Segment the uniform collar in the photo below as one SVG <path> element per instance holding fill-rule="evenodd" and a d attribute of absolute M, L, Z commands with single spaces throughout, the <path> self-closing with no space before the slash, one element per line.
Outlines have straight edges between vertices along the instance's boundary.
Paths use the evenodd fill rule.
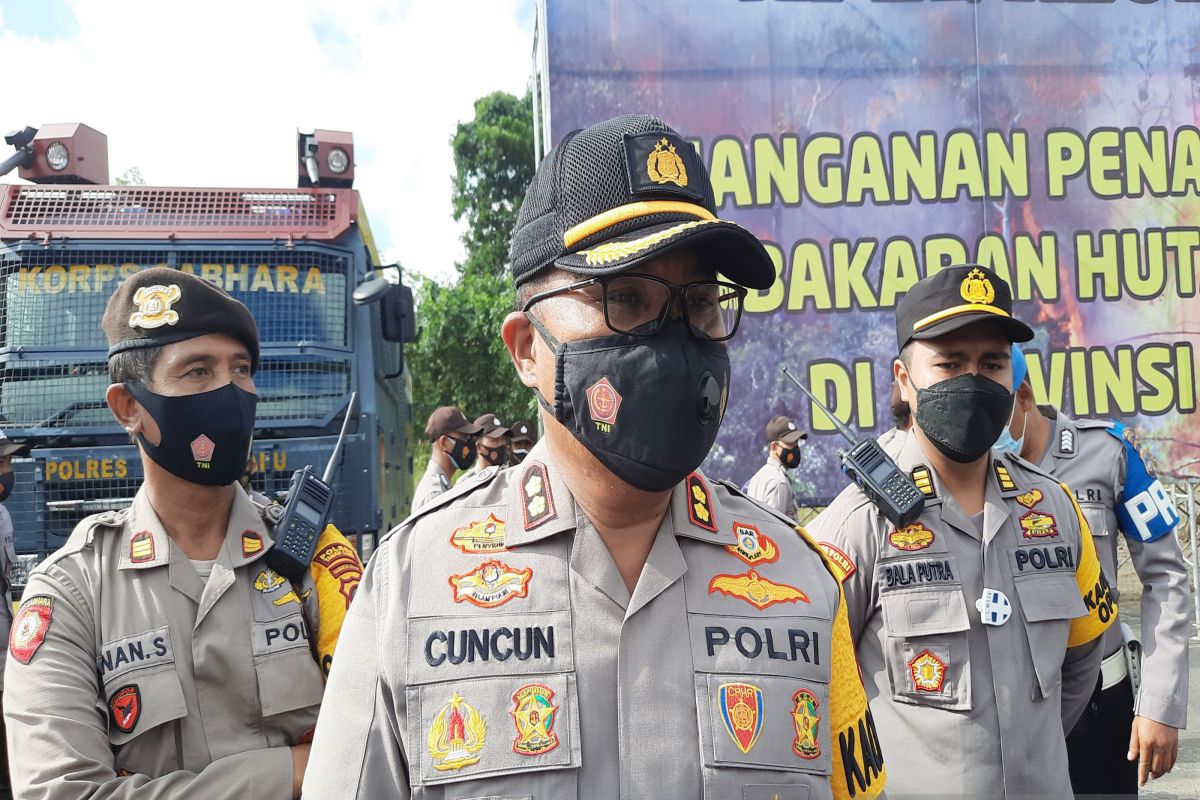
<path fill-rule="evenodd" d="M 166 565 L 170 562 L 171 541 L 149 499 L 144 483 L 135 497 L 131 508 L 126 512 L 120 559 L 118 569 L 143 569 Z M 235 491 L 230 513 L 224 547 L 229 556 L 231 566 L 236 568 L 261 558 L 270 547 L 273 541 L 268 528 L 257 508 L 244 491 Z"/>
<path fill-rule="evenodd" d="M 437 478 L 442 485 L 449 485 L 449 476 L 445 474 L 436 460 L 431 457 L 427 463 L 425 472 L 426 476 L 433 476 Z"/>
<path fill-rule="evenodd" d="M 506 473 L 511 475 L 507 489 L 508 514 L 505 539 L 506 546 L 520 546 L 575 528 L 579 511 L 572 495 L 555 468 L 548 447 L 543 439 L 537 443 L 523 462 Z M 677 535 L 725 545 L 736 544 L 737 538 L 709 479 L 697 470 L 673 489 L 664 523 Z"/>

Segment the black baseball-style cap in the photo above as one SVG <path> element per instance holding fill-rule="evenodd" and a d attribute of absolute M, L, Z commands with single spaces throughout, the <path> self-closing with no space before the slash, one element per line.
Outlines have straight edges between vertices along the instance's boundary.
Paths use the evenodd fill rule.
<path fill-rule="evenodd" d="M 425 431 L 427 438 L 431 441 L 435 441 L 442 436 L 457 433 L 467 436 L 476 436 L 482 431 L 481 427 L 470 422 L 459 408 L 455 406 L 438 407 L 430 416 Z"/>
<path fill-rule="evenodd" d="M 768 289 L 775 280 L 774 266 L 764 246 L 751 232 L 732 222 L 718 219 L 708 173 L 693 147 L 662 120 L 648 115 L 623 115 L 569 134 L 541 161 L 520 209 L 511 242 L 510 257 L 514 281 L 518 286 L 552 265 L 586 277 L 621 273 L 685 244 L 699 246 L 702 259 L 729 280 L 753 289 Z"/>
<path fill-rule="evenodd" d="M 902 350 L 910 340 L 935 338 L 977 322 L 992 321 L 1003 330 L 1011 342 L 1027 342 L 1036 335 L 1030 327 L 1012 316 L 1012 298 L 1010 286 L 993 271 L 978 265 L 969 264 L 949 267 L 919 281 L 905 294 L 896 307 L 897 347 Z"/>
<path fill-rule="evenodd" d="M 780 441 L 790 446 L 796 444 L 801 440 L 807 438 L 807 434 L 799 429 L 792 420 L 784 416 L 774 416 L 767 424 L 765 428 L 766 439 L 769 444 L 776 441 Z"/>
<path fill-rule="evenodd" d="M 510 429 L 504 426 L 498 417 L 494 414 L 485 414 L 475 420 L 475 426 L 481 429 L 481 435 L 490 438 L 499 438 L 507 435 Z"/>
<path fill-rule="evenodd" d="M 11 439 L 2 431 L 0 431 L 0 456 L 17 456 L 26 457 L 30 455 L 31 450 L 29 445 L 17 442 Z"/>
<path fill-rule="evenodd" d="M 527 422 L 521 421 L 515 421 L 510 427 L 512 443 L 523 442 L 528 442 L 532 443 L 536 441 L 531 427 Z"/>
<path fill-rule="evenodd" d="M 192 274 L 164 267 L 140 270 L 122 281 L 109 299 L 101 323 L 109 344 L 108 358 L 123 351 L 161 346 L 213 333 L 225 334 L 243 343 L 249 351 L 253 370 L 257 369 L 259 357 L 259 338 L 256 323 L 248 308 L 221 288 Z"/>

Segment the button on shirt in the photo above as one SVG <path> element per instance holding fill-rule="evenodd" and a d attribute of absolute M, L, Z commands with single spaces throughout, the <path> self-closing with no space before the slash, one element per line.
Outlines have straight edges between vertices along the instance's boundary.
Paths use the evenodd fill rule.
<path fill-rule="evenodd" d="M 906 436 L 896 462 L 925 488 L 925 509 L 916 523 L 900 528 L 888 522 L 856 487 L 847 488 L 809 527 L 842 571 L 853 635 L 883 749 L 889 756 L 889 797 L 1071 798 L 1064 735 L 1081 713 L 1095 684 L 1100 658 L 1099 638 L 1115 616 L 1115 604 L 1104 580 L 1082 515 L 1069 493 L 1046 474 L 1016 459 L 993 454 L 988 464 L 982 526 L 978 526 L 944 490 L 936 473 L 928 466 L 916 436 Z M 976 605 L 987 597 L 991 608 Z"/>
<path fill-rule="evenodd" d="M 310 621 L 318 618 L 312 581 L 294 587 L 267 567 L 263 556 L 271 545 L 269 529 L 245 492 L 235 491 L 225 541 L 205 582 L 165 531 L 143 487 L 129 510 L 85 518 L 62 548 L 34 570 L 17 617 L 21 659 L 10 657 L 5 707 L 15 795 L 24 798 L 230 798 L 291 798 L 291 747 L 314 725 L 323 689 L 323 675 L 310 650 Z"/>
<path fill-rule="evenodd" d="M 767 463 L 758 470 L 748 483 L 746 491 L 749 496 L 789 517 L 794 517 L 796 510 L 792 486 L 785 469 L 779 460 L 773 455 L 768 457 Z"/>
<path fill-rule="evenodd" d="M 325 798 L 698 798 L 870 798 L 878 795 L 886 776 L 856 670 L 838 587 L 809 539 L 769 512 L 697 472 L 675 489 L 637 585 L 629 592 L 598 532 L 557 476 L 547 450 L 539 443 L 520 467 L 482 472 L 475 484 L 461 485 L 389 536 L 372 559 L 345 625 L 306 776 L 305 796 Z"/>

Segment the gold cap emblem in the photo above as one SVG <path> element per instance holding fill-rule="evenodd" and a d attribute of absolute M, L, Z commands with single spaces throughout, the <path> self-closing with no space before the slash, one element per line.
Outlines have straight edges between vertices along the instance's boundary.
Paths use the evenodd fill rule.
<path fill-rule="evenodd" d="M 654 147 L 647 160 L 647 172 L 650 179 L 658 184 L 673 183 L 681 187 L 685 187 L 689 184 L 685 166 L 674 145 L 669 143 L 667 138 L 663 137 Z"/>
<path fill-rule="evenodd" d="M 973 269 L 964 280 L 960 287 L 960 295 L 969 303 L 991 305 L 995 296 L 994 286 L 980 269 Z"/>
<path fill-rule="evenodd" d="M 171 306 L 181 298 L 181 290 L 177 285 L 155 285 L 139 288 L 132 297 L 139 310 L 130 315 L 129 322 L 130 327 L 140 327 L 144 329 L 151 329 L 176 324 L 180 318 L 178 312 L 171 310 Z"/>

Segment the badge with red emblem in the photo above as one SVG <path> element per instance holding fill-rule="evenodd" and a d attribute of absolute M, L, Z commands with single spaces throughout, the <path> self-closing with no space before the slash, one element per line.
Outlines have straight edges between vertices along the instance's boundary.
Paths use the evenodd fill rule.
<path fill-rule="evenodd" d="M 197 465 L 208 464 L 211 462 L 215 449 L 215 445 L 211 439 L 202 433 L 201 435 L 194 439 L 190 444 L 193 457 Z"/>
<path fill-rule="evenodd" d="M 9 650 L 13 657 L 22 664 L 29 664 L 33 656 L 42 643 L 51 624 L 52 614 L 53 598 L 48 596 L 35 596 L 29 598 L 22 603 L 16 615 L 10 635 Z"/>
<path fill-rule="evenodd" d="M 140 701 L 140 690 L 137 684 L 129 684 L 116 690 L 110 698 L 109 703 L 109 708 L 113 725 L 121 732 L 128 733 L 133 731 L 140 717 L 141 706 Z"/>
<path fill-rule="evenodd" d="M 621 397 L 606 377 L 602 378 L 586 390 L 590 417 L 596 425 L 597 429 L 607 433 L 616 422 L 618 412 L 622 401 Z"/>

